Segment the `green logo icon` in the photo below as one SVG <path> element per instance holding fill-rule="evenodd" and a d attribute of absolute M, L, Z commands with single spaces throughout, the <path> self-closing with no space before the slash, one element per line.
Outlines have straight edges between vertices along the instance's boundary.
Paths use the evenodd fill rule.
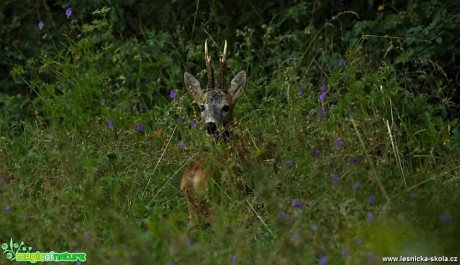
<path fill-rule="evenodd" d="M 74 262 L 78 261 L 85 262 L 86 260 L 86 253 L 74 252 L 76 253 L 66 252 L 56 252 L 52 251 L 48 252 L 41 252 L 37 251 L 31 253 L 32 247 L 28 246 L 22 241 L 19 243 L 14 243 L 11 238 L 9 243 L 4 243 L 1 245 L 3 252 L 8 260 L 12 261 L 23 262 L 29 262 L 33 263 L 40 262 Z"/>
<path fill-rule="evenodd" d="M 30 252 L 32 248 L 25 245 L 23 241 L 22 240 L 20 244 L 16 243 L 13 243 L 13 241 L 11 238 L 9 244 L 7 243 L 3 243 L 2 246 L 3 254 L 5 254 L 7 259 L 11 261 L 15 260 L 16 258 L 16 254 L 20 252 L 20 251 L 25 252 Z"/>

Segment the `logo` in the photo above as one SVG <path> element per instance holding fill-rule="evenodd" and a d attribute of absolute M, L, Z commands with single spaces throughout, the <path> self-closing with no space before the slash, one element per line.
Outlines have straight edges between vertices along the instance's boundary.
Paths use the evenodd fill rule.
<path fill-rule="evenodd" d="M 29 262 L 33 263 L 40 262 L 78 262 L 76 261 L 85 262 L 86 260 L 86 253 L 82 252 L 56 252 L 52 251 L 48 252 L 41 252 L 37 251 L 31 253 L 32 247 L 26 246 L 24 242 L 18 243 L 14 243 L 11 238 L 9 243 L 4 243 L 1 245 L 3 252 L 8 260 L 12 261 L 23 262 Z"/>

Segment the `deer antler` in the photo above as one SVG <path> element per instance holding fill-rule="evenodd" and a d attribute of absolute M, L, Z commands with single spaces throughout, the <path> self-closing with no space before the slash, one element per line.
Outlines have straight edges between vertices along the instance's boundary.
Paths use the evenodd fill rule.
<path fill-rule="evenodd" d="M 219 88 L 220 90 L 224 90 L 225 91 L 224 79 L 225 77 L 226 59 L 227 53 L 227 42 L 225 39 L 224 49 L 222 57 L 220 61 L 220 73 Z"/>
<path fill-rule="evenodd" d="M 214 71 L 211 62 L 211 58 L 208 53 L 207 38 L 205 41 L 205 60 L 208 77 L 208 80 L 207 89 L 210 90 L 214 89 L 215 82 L 214 81 Z"/>

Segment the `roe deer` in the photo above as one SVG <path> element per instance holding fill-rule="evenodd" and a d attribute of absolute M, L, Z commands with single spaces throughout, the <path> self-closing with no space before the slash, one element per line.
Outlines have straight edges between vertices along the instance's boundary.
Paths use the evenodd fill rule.
<path fill-rule="evenodd" d="M 244 93 L 246 82 L 246 73 L 244 70 L 239 72 L 232 80 L 229 87 L 225 85 L 225 74 L 227 50 L 227 42 L 225 42 L 222 58 L 220 60 L 220 66 L 219 79 L 215 83 L 214 72 L 208 52 L 207 39 L 204 46 L 205 52 L 205 61 L 208 79 L 207 87 L 202 88 L 199 81 L 191 74 L 187 72 L 184 73 L 184 81 L 186 90 L 188 93 L 199 106 L 201 111 L 201 123 L 205 125 L 206 131 L 215 144 L 221 138 L 228 140 L 230 136 L 229 126 L 233 120 L 233 110 L 238 98 Z M 183 174 L 181 185 L 181 190 L 185 193 L 189 210 L 189 219 L 191 224 L 195 223 L 193 217 L 194 213 L 206 217 L 210 215 L 209 207 L 206 202 L 206 192 L 208 188 L 208 179 L 218 177 L 205 164 L 203 158 L 198 158 L 190 164 Z M 223 131 L 219 133 L 219 126 L 223 126 Z"/>

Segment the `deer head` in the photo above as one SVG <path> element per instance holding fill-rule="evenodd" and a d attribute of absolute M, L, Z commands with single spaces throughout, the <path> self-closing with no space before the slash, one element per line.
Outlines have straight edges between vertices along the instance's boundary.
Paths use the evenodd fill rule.
<path fill-rule="evenodd" d="M 227 139 L 229 136 L 229 125 L 233 120 L 233 110 L 238 98 L 244 93 L 246 81 L 246 73 L 244 70 L 239 72 L 232 80 L 229 87 L 225 85 L 225 74 L 227 50 L 227 42 L 225 41 L 224 49 L 220 64 L 219 80 L 216 85 L 214 75 L 214 71 L 211 62 L 211 58 L 208 53 L 207 39 L 204 46 L 205 52 L 205 61 L 208 79 L 208 83 L 206 87 L 202 88 L 199 81 L 191 74 L 187 72 L 184 73 L 184 81 L 187 92 L 199 106 L 201 111 L 201 122 L 205 124 L 206 132 L 216 141 L 219 137 L 218 127 L 222 125 L 223 129 L 222 135 Z"/>

